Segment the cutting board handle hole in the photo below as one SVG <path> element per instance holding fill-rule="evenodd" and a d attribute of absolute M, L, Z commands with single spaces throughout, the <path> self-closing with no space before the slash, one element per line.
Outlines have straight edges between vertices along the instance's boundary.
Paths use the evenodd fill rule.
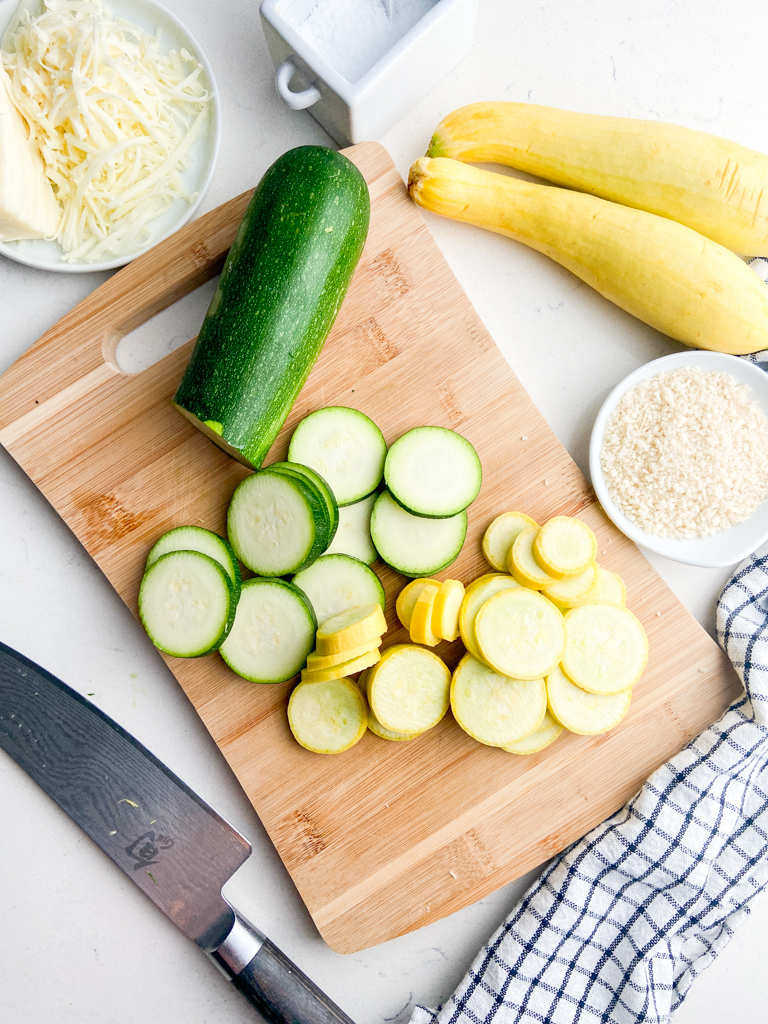
<path fill-rule="evenodd" d="M 117 344 L 114 354 L 114 359 L 120 371 L 127 374 L 136 374 L 146 370 L 197 335 L 218 283 L 218 275 L 182 297 L 122 337 Z"/>

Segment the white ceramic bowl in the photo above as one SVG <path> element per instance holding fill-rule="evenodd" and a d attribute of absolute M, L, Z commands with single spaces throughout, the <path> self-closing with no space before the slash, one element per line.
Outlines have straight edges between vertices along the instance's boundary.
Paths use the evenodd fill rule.
<path fill-rule="evenodd" d="M 93 262 L 63 262 L 61 248 L 57 242 L 41 239 L 0 242 L 0 253 L 17 262 L 40 269 L 69 273 L 103 271 L 123 266 L 177 230 L 193 216 L 201 201 L 212 176 L 219 148 L 221 128 L 218 93 L 211 68 L 199 44 L 177 18 L 154 0 L 105 0 L 105 6 L 113 16 L 123 18 L 149 32 L 161 30 L 166 50 L 183 47 L 196 56 L 203 68 L 204 82 L 212 97 L 212 118 L 208 134 L 196 140 L 189 150 L 190 165 L 182 176 L 185 187 L 197 197 L 191 204 L 179 198 L 152 223 L 153 233 L 149 244 L 124 256 Z M 17 0 L 0 0 L 0 37 L 17 7 Z"/>
<path fill-rule="evenodd" d="M 768 416 L 768 374 L 754 364 L 735 356 L 713 352 L 693 350 L 659 358 L 642 366 L 622 380 L 607 397 L 595 420 L 590 440 L 589 464 L 593 487 L 604 510 L 613 523 L 631 540 L 650 551 L 682 563 L 702 567 L 726 567 L 739 563 L 768 539 L 768 503 L 764 503 L 746 520 L 727 529 L 707 536 L 688 539 L 677 539 L 648 534 L 624 516 L 612 500 L 605 483 L 600 456 L 604 431 L 608 418 L 624 394 L 634 386 L 660 373 L 684 367 L 696 367 L 704 371 L 728 373 L 738 382 L 750 388 L 752 397 Z"/>

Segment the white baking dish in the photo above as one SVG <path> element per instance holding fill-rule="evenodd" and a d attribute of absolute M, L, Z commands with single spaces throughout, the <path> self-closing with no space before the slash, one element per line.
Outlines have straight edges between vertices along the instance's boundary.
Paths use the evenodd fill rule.
<path fill-rule="evenodd" d="M 366 71 L 355 81 L 350 81 L 300 33 L 299 29 L 319 0 L 263 0 L 260 6 L 261 23 L 272 60 L 276 69 L 276 89 L 286 105 L 295 110 L 307 109 L 338 144 L 343 145 L 377 139 L 429 91 L 467 52 L 471 43 L 477 8 L 477 0 L 439 0 Z"/>

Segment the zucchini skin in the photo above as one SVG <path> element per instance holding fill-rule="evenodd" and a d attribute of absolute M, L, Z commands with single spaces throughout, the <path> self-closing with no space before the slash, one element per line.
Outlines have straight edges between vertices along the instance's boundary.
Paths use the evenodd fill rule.
<path fill-rule="evenodd" d="M 336 317 L 365 244 L 370 219 L 370 201 L 366 181 L 354 164 L 339 152 L 318 146 L 302 146 L 286 152 L 268 169 L 253 194 L 223 268 L 220 280 L 173 402 L 177 409 L 233 457 L 254 468 L 260 467 L 319 354 Z"/>

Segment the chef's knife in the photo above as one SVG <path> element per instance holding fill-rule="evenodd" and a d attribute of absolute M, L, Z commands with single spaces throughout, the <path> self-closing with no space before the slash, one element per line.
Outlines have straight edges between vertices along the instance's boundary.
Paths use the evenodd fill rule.
<path fill-rule="evenodd" d="M 222 896 L 221 888 L 252 852 L 248 842 L 145 748 L 88 700 L 27 658 L 0 642 L 0 746 L 25 770 L 167 916 L 209 955 L 270 1024 L 352 1024 L 351 1020 L 276 947 L 239 914 Z"/>

